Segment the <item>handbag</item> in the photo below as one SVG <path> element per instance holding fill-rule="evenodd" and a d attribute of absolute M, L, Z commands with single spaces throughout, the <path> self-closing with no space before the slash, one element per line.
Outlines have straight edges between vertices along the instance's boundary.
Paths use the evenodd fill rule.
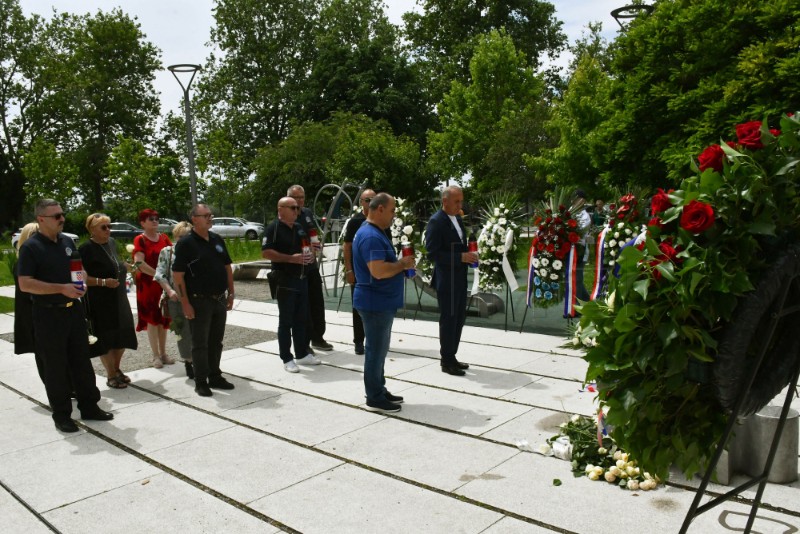
<path fill-rule="evenodd" d="M 168 301 L 169 301 L 167 294 L 162 292 L 159 304 L 161 313 L 164 318 L 171 318 Z"/>

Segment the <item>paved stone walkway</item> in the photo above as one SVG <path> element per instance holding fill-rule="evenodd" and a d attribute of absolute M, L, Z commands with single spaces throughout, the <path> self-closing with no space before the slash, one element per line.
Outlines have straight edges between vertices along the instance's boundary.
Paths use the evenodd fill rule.
<path fill-rule="evenodd" d="M 336 350 L 319 354 L 325 365 L 303 368 L 299 374 L 285 373 L 277 353 L 277 340 L 225 350 L 222 368 L 237 389 L 199 398 L 179 365 L 131 372 L 132 388 L 111 391 L 98 376 L 103 408 L 116 414 L 112 423 L 80 423 L 80 433 L 64 435 L 54 429 L 31 355 L 14 356 L 12 344 L 0 340 L 0 515 L 3 532 L 126 533 L 212 532 L 407 533 L 677 532 L 693 497 L 692 484 L 676 475 L 671 483 L 652 492 L 628 492 L 584 477 L 573 478 L 566 462 L 518 450 L 516 442 L 523 438 L 534 446 L 556 433 L 558 425 L 574 413 L 592 414 L 593 394 L 580 391 L 586 365 L 575 351 L 559 348 L 564 339 L 548 335 L 499 331 L 467 326 L 458 358 L 471 364 L 466 377 L 454 377 L 439 372 L 437 323 L 397 319 L 393 330 L 392 351 L 386 364 L 387 389 L 407 399 L 400 414 L 385 416 L 364 410 L 362 358 L 352 353 L 350 314 L 328 311 L 328 338 Z M 768 486 L 754 532 L 796 532 L 800 527 L 800 483 Z M 721 506 L 695 520 L 690 533 L 740 531 L 749 508 L 747 498 Z M 277 326 L 276 304 L 238 300 L 228 322 L 241 327 L 274 332 Z M 12 331 L 13 316 L 0 314 L 0 333 Z M 726 492 L 724 486 L 712 486 L 712 492 Z"/>

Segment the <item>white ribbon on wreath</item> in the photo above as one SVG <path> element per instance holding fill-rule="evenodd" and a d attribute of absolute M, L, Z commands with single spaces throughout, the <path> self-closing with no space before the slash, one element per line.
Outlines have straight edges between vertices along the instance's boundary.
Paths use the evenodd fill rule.
<path fill-rule="evenodd" d="M 480 261 L 478 265 L 474 270 L 473 277 L 474 275 L 472 287 L 470 291 L 470 296 L 476 295 L 479 291 L 480 269 Z M 483 235 L 485 231 L 485 228 L 481 230 L 481 231 L 478 237 L 478 242 L 480 242 Z"/>
<path fill-rule="evenodd" d="M 512 248 L 514 241 L 514 236 L 513 229 L 509 228 L 505 237 L 505 241 L 502 262 L 502 269 L 509 288 L 512 292 L 517 290 L 519 286 L 510 263 L 507 257 L 508 251 Z"/>

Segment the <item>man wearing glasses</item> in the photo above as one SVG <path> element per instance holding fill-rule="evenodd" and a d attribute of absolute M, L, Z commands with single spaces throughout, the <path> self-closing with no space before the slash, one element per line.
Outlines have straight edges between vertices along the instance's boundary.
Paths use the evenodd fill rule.
<path fill-rule="evenodd" d="M 352 298 L 356 281 L 352 258 L 352 243 L 358 230 L 365 221 L 369 213 L 369 204 L 375 196 L 375 192 L 371 189 L 364 189 L 361 193 L 359 201 L 361 211 L 349 219 L 346 225 L 343 241 L 343 253 L 346 281 L 350 286 Z M 355 354 L 360 355 L 364 355 L 364 341 L 365 337 L 363 323 L 359 312 L 353 307 L 353 326 Z M 391 233 L 387 236 L 391 241 Z"/>
<path fill-rule="evenodd" d="M 314 260 L 307 270 L 308 286 L 308 306 L 307 333 L 310 340 L 310 345 L 317 349 L 330 352 L 334 347 L 323 339 L 326 330 L 325 307 L 321 278 L 315 254 Z M 310 229 L 315 227 L 313 212 L 308 208 L 304 207 L 305 197 L 304 188 L 299 185 L 293 185 L 287 190 L 287 195 L 295 200 L 300 209 L 297 222 L 301 225 L 306 234 L 310 234 Z M 313 350 L 307 350 L 313 354 Z"/>
<path fill-rule="evenodd" d="M 201 396 L 212 396 L 211 388 L 231 391 L 235 387 L 223 377 L 220 368 L 220 363 L 227 316 L 227 311 L 232 310 L 234 299 L 234 288 L 231 261 L 224 240 L 217 234 L 211 231 L 213 224 L 213 214 L 206 204 L 197 204 L 190 212 L 193 228 L 190 232 L 179 240 L 174 249 L 173 279 L 186 319 L 190 321 L 192 336 L 192 356 L 195 375 L 195 391 Z"/>
<path fill-rule="evenodd" d="M 115 416 L 98 408 L 100 393 L 95 384 L 95 376 L 89 357 L 88 336 L 84 309 L 79 300 L 85 293 L 85 285 L 71 282 L 70 263 L 75 247 L 74 241 L 61 233 L 65 222 L 64 213 L 57 200 L 43 199 L 36 203 L 35 214 L 40 229 L 21 246 L 18 268 L 20 290 L 32 295 L 34 336 L 36 352 L 43 360 L 45 388 L 56 428 L 63 432 L 78 432 L 78 427 L 71 418 L 72 406 L 70 397 L 73 386 L 82 420 L 111 420 Z"/>
<path fill-rule="evenodd" d="M 320 361 L 308 352 L 307 324 L 308 308 L 308 273 L 316 269 L 310 246 L 304 247 L 303 241 L 309 238 L 297 220 L 300 208 L 292 197 L 283 197 L 277 203 L 278 217 L 266 227 L 262 245 L 262 257 L 271 261 L 272 267 L 270 287 L 275 286 L 276 294 L 271 295 L 278 300 L 279 316 L 278 337 L 280 357 L 287 372 L 299 373 L 297 364 L 308 365 L 319 365 Z M 292 342 L 294 342 L 296 360 L 292 353 Z"/>

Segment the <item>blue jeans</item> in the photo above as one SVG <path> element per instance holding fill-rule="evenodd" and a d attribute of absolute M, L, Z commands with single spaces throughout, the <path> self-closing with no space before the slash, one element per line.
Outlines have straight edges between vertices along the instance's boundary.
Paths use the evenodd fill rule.
<path fill-rule="evenodd" d="M 308 307 L 308 282 L 306 278 L 296 278 L 282 273 L 278 280 L 277 297 L 279 312 L 278 338 L 280 357 L 284 363 L 292 361 L 293 355 L 291 349 L 293 340 L 296 357 L 301 358 L 307 355 L 308 341 L 307 333 Z"/>
<path fill-rule="evenodd" d="M 386 401 L 385 392 L 384 362 L 389 350 L 391 330 L 396 310 L 380 311 L 358 310 L 364 325 L 365 339 L 364 380 L 367 400 L 371 402 L 377 402 Z"/>

